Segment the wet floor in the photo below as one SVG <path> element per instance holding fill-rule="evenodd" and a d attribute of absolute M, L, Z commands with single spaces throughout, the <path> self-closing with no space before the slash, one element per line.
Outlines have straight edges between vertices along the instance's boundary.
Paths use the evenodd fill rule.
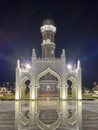
<path fill-rule="evenodd" d="M 63 101 L 53 100 L 47 99 L 49 100 L 31 101 L 0 101 L 0 130 L 98 130 L 98 100 L 94 101 L 71 101 L 73 100 L 67 101 Z"/>

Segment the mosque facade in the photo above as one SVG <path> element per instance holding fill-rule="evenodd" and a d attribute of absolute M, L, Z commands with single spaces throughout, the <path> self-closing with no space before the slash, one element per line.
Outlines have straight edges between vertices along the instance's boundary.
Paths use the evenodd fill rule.
<path fill-rule="evenodd" d="M 27 86 L 28 86 L 29 90 L 29 99 L 34 100 L 35 100 L 48 97 L 55 98 L 57 98 L 61 100 L 65 100 L 68 99 L 68 89 L 70 86 L 68 83 L 68 79 L 71 83 L 71 89 L 72 99 L 79 100 L 83 99 L 82 98 L 82 86 L 81 69 L 80 60 L 77 61 L 77 63 L 76 67 L 71 68 L 71 66 L 68 68 L 67 69 L 66 56 L 65 49 L 63 49 L 61 54 L 60 58 L 56 58 L 55 56 L 55 52 L 56 46 L 55 39 L 56 27 L 53 20 L 51 19 L 45 19 L 42 23 L 42 25 L 40 29 L 42 34 L 42 41 L 41 45 L 42 53 L 42 57 L 40 58 L 37 57 L 36 50 L 34 49 L 32 49 L 32 53 L 30 65 L 28 64 L 27 64 L 23 66 L 20 60 L 17 60 L 16 75 L 16 87 L 15 98 L 16 100 L 20 100 L 25 98 L 25 91 Z M 27 85 L 27 81 L 29 81 L 29 84 Z"/>

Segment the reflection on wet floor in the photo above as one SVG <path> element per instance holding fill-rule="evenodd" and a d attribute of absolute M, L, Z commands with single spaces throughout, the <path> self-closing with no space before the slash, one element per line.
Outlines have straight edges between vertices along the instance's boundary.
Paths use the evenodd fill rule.
<path fill-rule="evenodd" d="M 15 130 L 82 130 L 82 101 L 68 101 L 50 100 L 42 100 L 38 101 L 16 101 L 15 104 Z"/>
<path fill-rule="evenodd" d="M 48 109 L 40 109 L 39 116 L 39 120 L 40 120 L 47 125 L 50 124 L 50 125 L 56 121 L 58 117 L 58 114 L 56 110 L 50 109 L 46 108 Z"/>
<path fill-rule="evenodd" d="M 44 130 L 42 129 L 47 130 L 98 130 L 98 100 L 92 101 L 64 101 L 50 100 L 50 99 L 46 101 L 45 100 L 35 101 L 37 102 L 31 101 L 0 101 L 0 130 Z"/>

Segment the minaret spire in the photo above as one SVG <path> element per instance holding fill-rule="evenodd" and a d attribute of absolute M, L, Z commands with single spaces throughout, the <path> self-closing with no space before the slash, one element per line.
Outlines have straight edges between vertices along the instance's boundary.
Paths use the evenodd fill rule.
<path fill-rule="evenodd" d="M 35 57 L 36 57 L 35 47 L 34 49 L 33 47 L 32 52 L 32 56 Z"/>
<path fill-rule="evenodd" d="M 19 70 L 20 66 L 20 60 L 18 58 L 17 63 L 17 67 Z"/>
<path fill-rule="evenodd" d="M 81 67 L 80 60 L 78 60 L 77 63 L 77 68 L 80 69 Z"/>

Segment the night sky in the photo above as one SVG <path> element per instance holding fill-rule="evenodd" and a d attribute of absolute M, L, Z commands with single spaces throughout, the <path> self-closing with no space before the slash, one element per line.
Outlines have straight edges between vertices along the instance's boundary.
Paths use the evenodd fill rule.
<path fill-rule="evenodd" d="M 7 81 L 15 81 L 15 72 L 16 62 L 18 58 L 22 60 L 23 62 L 31 59 L 32 49 L 34 47 L 39 58 L 41 55 L 41 38 L 40 27 L 42 23 L 43 20 L 48 17 L 53 19 L 57 28 L 57 32 L 55 37 L 56 49 L 56 57 L 60 57 L 61 52 L 64 47 L 66 51 L 67 61 L 67 63 L 70 63 L 75 64 L 78 59 L 82 60 L 81 61 L 82 71 L 83 86 L 90 87 L 90 89 L 93 85 L 93 81 L 98 83 L 98 4 L 97 0 L 43 0 L 0 0 L 0 84 Z"/>

